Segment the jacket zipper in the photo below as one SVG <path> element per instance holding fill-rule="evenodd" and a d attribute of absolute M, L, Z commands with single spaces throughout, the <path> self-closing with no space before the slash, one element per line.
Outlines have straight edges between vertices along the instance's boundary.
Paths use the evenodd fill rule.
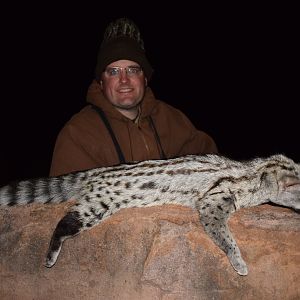
<path fill-rule="evenodd" d="M 140 133 L 142 137 L 146 150 L 148 154 L 148 157 L 150 157 L 150 151 L 149 146 L 143 133 L 141 129 L 139 128 Z"/>

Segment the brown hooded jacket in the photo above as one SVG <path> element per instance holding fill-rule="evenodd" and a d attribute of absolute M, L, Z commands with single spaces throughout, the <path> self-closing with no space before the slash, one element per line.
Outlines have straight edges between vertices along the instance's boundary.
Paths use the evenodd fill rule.
<path fill-rule="evenodd" d="M 87 97 L 88 102 L 100 107 L 105 114 L 111 126 L 125 158 L 126 162 L 139 161 L 151 159 L 158 159 L 162 158 L 162 150 L 167 158 L 190 154 L 195 154 L 216 153 L 217 149 L 213 139 L 205 133 L 196 129 L 186 116 L 179 110 L 161 101 L 156 100 L 150 88 L 148 86 L 142 104 L 141 112 L 138 122 L 131 121 L 114 108 L 109 101 L 105 99 L 97 81 L 93 81 L 88 90 Z M 68 121 L 59 134 L 55 145 L 50 173 L 51 177 L 75 171 L 88 169 L 98 167 L 115 165 L 120 163 L 118 155 L 110 133 L 98 114 L 90 105 L 88 105 L 76 114 Z M 151 124 L 150 116 L 151 116 L 159 138 L 156 137 L 155 130 Z M 160 149 L 159 141 L 162 144 Z"/>

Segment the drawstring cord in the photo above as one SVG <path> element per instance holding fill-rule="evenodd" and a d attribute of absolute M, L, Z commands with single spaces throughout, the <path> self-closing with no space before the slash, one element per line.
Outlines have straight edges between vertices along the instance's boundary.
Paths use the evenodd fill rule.
<path fill-rule="evenodd" d="M 102 109 L 95 105 L 90 103 L 91 107 L 97 112 L 105 125 L 108 131 L 109 132 L 113 142 L 121 164 L 126 162 L 126 161 L 120 146 L 113 131 L 111 126 L 105 114 L 102 110 Z M 165 159 L 167 158 L 164 152 L 158 133 L 153 120 L 151 116 L 148 117 L 152 130 L 153 130 L 156 142 L 158 145 L 161 159 Z"/>

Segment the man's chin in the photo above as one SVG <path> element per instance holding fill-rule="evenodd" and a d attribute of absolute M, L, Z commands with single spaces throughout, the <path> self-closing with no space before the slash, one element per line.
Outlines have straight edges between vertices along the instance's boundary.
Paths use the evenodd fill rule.
<path fill-rule="evenodd" d="M 116 108 L 125 110 L 129 110 L 137 108 L 139 105 L 139 103 L 129 103 L 123 102 L 125 103 L 122 103 L 114 105 Z"/>

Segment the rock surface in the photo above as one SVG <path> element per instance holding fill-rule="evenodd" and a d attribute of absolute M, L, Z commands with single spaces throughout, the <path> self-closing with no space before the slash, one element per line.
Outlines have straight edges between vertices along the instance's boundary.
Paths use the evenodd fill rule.
<path fill-rule="evenodd" d="M 204 232 L 200 224 L 197 212 L 189 208 L 178 206 L 124 209 L 99 225 L 65 242 L 56 265 L 51 270 L 42 266 L 52 233 L 57 223 L 65 213 L 70 204 L 48 206 L 35 204 L 25 207 L 0 208 L 0 299 L 45 300 L 85 299 L 158 300 L 239 299 L 300 299 L 300 215 L 288 209 L 266 205 L 240 210 L 231 217 L 229 224 L 249 269 L 249 276 L 240 276 L 234 271 L 225 255 L 210 239 Z"/>

